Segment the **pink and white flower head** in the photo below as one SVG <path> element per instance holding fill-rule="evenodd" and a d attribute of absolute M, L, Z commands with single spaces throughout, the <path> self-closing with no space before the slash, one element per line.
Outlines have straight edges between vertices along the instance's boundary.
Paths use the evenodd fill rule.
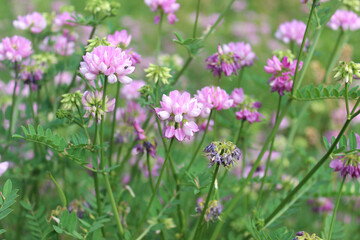
<path fill-rule="evenodd" d="M 126 84 L 131 83 L 132 79 L 126 75 L 133 73 L 135 69 L 130 58 L 128 54 L 120 49 L 110 46 L 97 46 L 90 54 L 89 52 L 83 57 L 84 61 L 80 63 L 80 73 L 83 74 L 86 79 L 90 81 L 94 81 L 99 74 L 103 74 L 107 76 L 109 83 L 114 83 L 119 80 L 121 83 Z"/>
<path fill-rule="evenodd" d="M 15 80 L 11 80 L 6 84 L 0 84 L 1 85 L 0 88 L 2 93 L 6 95 L 11 96 L 13 92 L 15 85 Z M 16 95 L 22 94 L 20 95 L 24 96 L 28 96 L 29 94 L 29 88 L 22 88 L 20 93 L 20 83 L 19 85 L 18 83 L 15 91 Z"/>
<path fill-rule="evenodd" d="M 133 101 L 127 101 L 126 106 L 125 108 L 119 108 L 116 113 L 116 120 L 126 125 L 130 126 L 134 124 L 134 122 L 141 124 L 146 120 L 147 116 L 147 111 L 138 104 L 137 102 Z"/>
<path fill-rule="evenodd" d="M 233 106 L 231 107 L 235 107 L 240 104 L 244 102 L 245 98 L 244 92 L 242 88 L 235 88 L 232 92 L 230 96 L 230 97 L 233 101 Z"/>
<path fill-rule="evenodd" d="M 247 101 L 244 102 L 244 103 L 240 105 L 239 112 L 238 110 L 235 114 L 237 119 L 240 120 L 248 121 L 251 125 L 254 122 L 260 122 L 260 118 L 264 118 L 264 116 L 260 113 L 258 111 L 262 104 L 259 102 L 246 103 Z"/>
<path fill-rule="evenodd" d="M 238 75 L 238 70 L 245 66 L 251 66 L 253 63 L 256 56 L 251 50 L 251 46 L 243 42 L 239 42 L 235 43 L 231 42 L 228 44 L 218 45 L 218 52 L 206 59 L 207 69 L 211 69 L 214 76 L 221 77 L 222 72 L 226 76 L 230 76 L 233 74 Z"/>
<path fill-rule="evenodd" d="M 275 37 L 280 40 L 287 44 L 291 42 L 289 41 L 294 41 L 296 44 L 300 46 L 302 42 L 305 33 L 306 27 L 306 25 L 302 22 L 297 20 L 293 20 L 290 22 L 286 22 L 281 24 L 277 30 L 275 34 Z"/>
<path fill-rule="evenodd" d="M 5 171 L 6 173 L 6 169 L 7 170 L 9 166 L 9 162 L 5 161 L 6 162 L 0 162 L 0 177 Z M 1 154 L 0 156 L 0 161 L 1 159 Z"/>
<path fill-rule="evenodd" d="M 137 136 L 139 140 L 143 140 L 147 138 L 146 137 L 144 129 L 142 129 L 140 125 L 135 121 L 134 121 L 133 125 L 136 132 Z"/>
<path fill-rule="evenodd" d="M 334 206 L 334 205 L 331 200 L 331 199 L 323 197 L 317 197 L 319 198 L 310 199 L 308 202 L 308 204 L 312 206 L 312 211 L 316 213 L 330 212 L 333 210 Z"/>
<path fill-rule="evenodd" d="M 76 34 L 72 33 L 67 29 L 63 29 L 62 34 L 55 35 L 50 37 L 45 37 L 41 44 L 40 43 L 39 48 L 43 51 L 54 51 L 58 54 L 64 56 L 68 56 L 73 54 L 75 50 L 75 41 L 76 41 L 78 37 Z"/>
<path fill-rule="evenodd" d="M 57 74 L 54 78 L 55 84 L 58 85 L 70 85 L 70 84 L 72 80 L 72 73 L 71 73 L 67 71 L 63 71 L 65 72 L 61 72 Z"/>
<path fill-rule="evenodd" d="M 152 12 L 153 11 L 154 12 L 159 10 L 165 12 L 163 13 L 167 14 L 167 19 L 170 24 L 174 24 L 178 20 L 174 13 L 179 9 L 180 5 L 180 4 L 175 1 L 177 0 L 145 0 L 145 4 L 149 6 Z M 155 24 L 158 24 L 160 20 L 160 16 L 158 15 L 159 16 L 155 16 L 154 20 Z"/>
<path fill-rule="evenodd" d="M 122 97 L 128 100 L 138 99 L 139 98 L 141 94 L 140 95 L 139 89 L 145 85 L 145 82 L 141 80 L 137 80 L 139 81 L 133 81 L 130 83 L 126 85 L 123 85 L 121 89 L 121 93 Z"/>
<path fill-rule="evenodd" d="M 96 90 L 96 92 L 92 92 L 86 91 L 83 95 L 82 99 L 82 103 L 86 111 L 85 115 L 83 116 L 86 118 L 91 117 L 96 119 L 96 121 L 100 121 L 103 115 L 106 113 L 113 111 L 115 106 L 115 99 L 109 100 L 107 96 L 105 98 L 105 106 L 102 106 L 103 100 L 103 93 L 101 90 L 100 92 Z"/>
<path fill-rule="evenodd" d="M 15 35 L 15 36 L 10 37 L 12 38 L 7 37 L 3 39 L 2 40 L 0 44 L 0 61 L 7 59 L 13 62 L 17 61 L 18 62 L 22 61 L 23 59 L 28 57 L 33 53 L 31 41 L 23 37 Z"/>
<path fill-rule="evenodd" d="M 164 130 L 164 137 L 169 138 L 169 139 L 175 137 L 179 141 L 189 140 L 194 134 L 194 133 L 199 131 L 198 125 L 194 121 L 188 120 L 200 116 L 202 104 L 198 103 L 197 98 L 191 98 L 188 92 L 181 93 L 176 90 L 170 92 L 169 96 L 163 95 L 162 97 L 162 101 L 160 101 L 161 107 L 159 108 L 154 108 L 159 118 L 163 121 L 169 121 L 169 123 Z"/>
<path fill-rule="evenodd" d="M 47 24 L 46 20 L 41 14 L 37 12 L 34 12 L 24 16 L 18 16 L 18 19 L 13 21 L 13 23 L 14 27 L 20 29 L 25 30 L 29 29 L 32 33 L 39 33 L 43 31 L 46 28 Z"/>
<path fill-rule="evenodd" d="M 327 25 L 330 28 L 334 30 L 338 30 L 340 28 L 345 31 L 347 30 L 354 31 L 359 29 L 360 27 L 360 20 L 359 16 L 355 13 L 351 11 L 344 10 L 338 9 L 330 19 Z"/>
<path fill-rule="evenodd" d="M 274 74 L 271 77 L 268 82 L 271 87 L 271 92 L 277 91 L 280 95 L 284 95 L 284 91 L 291 92 L 293 86 L 293 82 L 292 77 L 294 76 L 296 68 L 297 60 L 291 61 L 289 60 L 287 56 L 284 56 L 282 60 L 281 61 L 274 55 L 272 58 L 267 60 L 267 66 L 264 66 L 265 72 Z M 300 71 L 302 67 L 302 60 L 299 64 L 299 68 L 298 71 Z"/>
<path fill-rule="evenodd" d="M 218 111 L 225 109 L 231 108 L 233 104 L 233 100 L 230 97 L 227 93 L 225 93 L 227 92 L 219 87 L 210 86 L 212 87 L 205 87 L 200 90 L 198 90 L 196 95 L 195 96 L 198 102 L 202 104 L 203 106 L 201 115 L 203 116 L 201 117 L 207 117 L 212 109 L 216 109 Z"/>
<path fill-rule="evenodd" d="M 107 40 L 112 46 L 116 47 L 127 48 L 130 44 L 132 38 L 130 34 L 128 34 L 127 30 L 123 30 L 119 31 L 116 31 L 112 36 L 111 34 L 107 36 Z"/>
<path fill-rule="evenodd" d="M 61 13 L 60 13 L 56 15 L 53 21 L 52 30 L 54 32 L 60 31 L 63 26 L 76 26 L 76 23 L 70 21 L 74 21 L 75 20 L 73 15 L 74 13 L 72 14 L 66 11 Z"/>

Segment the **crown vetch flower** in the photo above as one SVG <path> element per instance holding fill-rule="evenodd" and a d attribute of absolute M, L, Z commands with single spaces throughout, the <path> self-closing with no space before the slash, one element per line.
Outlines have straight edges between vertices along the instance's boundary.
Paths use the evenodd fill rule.
<path fill-rule="evenodd" d="M 122 30 L 120 31 L 116 31 L 112 36 L 111 34 L 107 36 L 107 40 L 112 46 L 117 47 L 125 48 L 128 47 L 131 41 L 131 37 L 132 38 L 130 34 L 128 34 L 127 30 Z"/>
<path fill-rule="evenodd" d="M 340 28 L 345 31 L 347 30 L 354 31 L 359 29 L 360 27 L 360 20 L 359 16 L 355 13 L 351 11 L 343 10 L 340 9 L 336 11 L 327 24 L 328 27 L 334 30 L 338 30 Z"/>
<path fill-rule="evenodd" d="M 210 162 L 208 167 L 211 167 L 217 163 L 222 165 L 225 167 L 234 166 L 234 160 L 239 161 L 241 157 L 242 154 L 239 148 L 237 148 L 231 141 L 225 142 L 225 140 L 222 142 L 213 142 L 204 149 L 204 151 Z"/>
<path fill-rule="evenodd" d="M 340 61 L 339 64 L 334 70 L 337 73 L 334 75 L 334 79 L 338 81 L 343 80 L 345 80 L 345 83 L 349 83 L 351 84 L 354 77 L 356 78 L 360 78 L 360 64 L 352 61 L 348 63 L 344 61 Z"/>
<path fill-rule="evenodd" d="M 243 120 L 247 121 L 251 124 L 254 122 L 259 122 L 261 118 L 265 118 L 262 114 L 258 112 L 258 110 L 262 105 L 261 103 L 250 98 L 246 96 L 244 96 L 242 88 L 237 88 L 239 89 L 234 89 L 231 95 L 234 100 L 234 104 L 233 107 L 239 107 L 239 111 L 235 112 L 236 118 L 239 120 Z"/>
<path fill-rule="evenodd" d="M 293 77 L 295 73 L 296 68 L 297 60 L 292 61 L 287 57 L 289 56 L 284 56 L 281 61 L 280 61 L 278 57 L 274 55 L 272 58 L 267 60 L 267 66 L 264 66 L 265 72 L 274 74 L 271 77 L 268 82 L 271 87 L 271 92 L 277 91 L 280 95 L 284 95 L 285 90 L 286 91 L 290 92 L 292 89 L 293 85 L 293 81 L 291 77 Z M 299 71 L 301 70 L 303 62 L 301 61 L 299 64 Z"/>
<path fill-rule="evenodd" d="M 133 81 L 130 83 L 126 85 L 123 85 L 120 92 L 123 98 L 128 99 L 126 100 L 138 99 L 141 95 L 142 94 L 138 91 L 145 85 L 145 82 L 141 80 L 137 80 L 139 81 Z"/>
<path fill-rule="evenodd" d="M 126 75 L 133 73 L 135 69 L 130 58 L 128 54 L 120 49 L 110 46 L 97 46 L 90 54 L 89 52 L 83 57 L 84 61 L 80 63 L 80 73 L 84 75 L 87 80 L 92 81 L 96 79 L 98 75 L 102 73 L 107 76 L 109 83 L 114 83 L 118 80 L 124 84 L 131 83 L 132 79 Z"/>
<path fill-rule="evenodd" d="M 315 235 L 317 234 L 315 234 L 310 235 L 309 233 L 303 231 L 299 231 L 301 232 L 296 233 L 296 237 L 292 239 L 295 240 L 323 240 L 319 237 Z"/>
<path fill-rule="evenodd" d="M 34 12 L 24 16 L 18 16 L 18 19 L 13 21 L 13 24 L 15 28 L 21 29 L 23 30 L 30 29 L 31 32 L 35 33 L 39 33 L 43 31 L 46 28 L 47 24 L 46 20 L 41 14 L 37 12 Z"/>
<path fill-rule="evenodd" d="M 7 59 L 13 61 L 11 62 L 19 61 L 17 62 L 22 61 L 23 58 L 27 58 L 28 57 L 33 53 L 31 41 L 25 38 L 20 36 L 15 35 L 11 37 L 12 38 L 7 37 L 3 39 L 2 40 L 0 44 L 0 60 L 4 60 Z"/>
<path fill-rule="evenodd" d="M 210 222 L 214 222 L 220 215 L 222 211 L 222 206 L 220 202 L 216 200 L 212 200 L 208 203 L 208 207 L 204 215 L 204 220 L 207 222 L 212 221 Z M 203 198 L 198 198 L 195 210 L 197 213 L 201 213 L 204 209 L 205 201 Z"/>
<path fill-rule="evenodd" d="M 174 24 L 178 20 L 174 13 L 179 9 L 180 5 L 180 4 L 175 1 L 177 0 L 145 0 L 145 4 L 149 6 L 152 12 L 153 11 L 154 12 L 159 10 L 162 11 L 166 14 L 167 14 L 167 19 L 170 24 Z M 158 15 L 159 16 L 155 16 L 154 21 L 155 24 L 158 24 L 160 20 L 160 16 Z"/>
<path fill-rule="evenodd" d="M 319 198 L 311 199 L 307 202 L 312 206 L 312 211 L 316 213 L 330 212 L 333 210 L 334 206 L 334 205 L 331 200 L 331 199 L 323 197 L 317 197 Z"/>
<path fill-rule="evenodd" d="M 233 107 L 235 107 L 241 103 L 244 102 L 245 98 L 244 92 L 242 88 L 235 88 L 232 92 L 230 96 L 230 97 L 233 101 Z"/>
<path fill-rule="evenodd" d="M 218 111 L 232 107 L 233 103 L 233 101 L 230 97 L 226 92 L 226 91 L 222 89 L 219 87 L 215 87 L 213 86 L 209 87 L 207 86 L 197 91 L 197 94 L 195 94 L 195 98 L 197 99 L 199 103 L 203 104 L 202 115 L 204 117 L 208 116 L 211 110 L 211 109 L 215 109 Z"/>
<path fill-rule="evenodd" d="M 275 37 L 280 40 L 287 44 L 291 42 L 289 41 L 294 41 L 296 44 L 300 46 L 302 42 L 305 33 L 306 27 L 306 25 L 302 22 L 297 20 L 293 20 L 290 22 L 285 22 L 281 24 L 280 25 L 275 34 Z"/>
<path fill-rule="evenodd" d="M 161 107 L 159 108 L 154 108 L 159 118 L 163 121 L 169 121 L 169 125 L 165 127 L 164 132 L 164 137 L 169 138 L 169 139 L 175 137 L 178 141 L 182 141 L 186 139 L 190 139 L 194 134 L 194 133 L 199 131 L 198 125 L 194 121 L 188 120 L 197 117 L 200 115 L 202 105 L 198 103 L 197 99 L 191 98 L 188 92 L 181 93 L 176 90 L 170 92 L 169 96 L 163 95 L 162 97 L 162 101 L 160 101 Z"/>
<path fill-rule="evenodd" d="M 115 106 L 115 99 L 109 100 L 107 96 L 105 98 L 105 106 L 102 106 L 103 100 L 103 93 L 101 90 L 100 92 L 96 90 L 95 93 L 93 92 L 86 91 L 83 95 L 81 100 L 86 112 L 84 116 L 85 118 L 90 117 L 96 118 L 96 121 L 100 121 L 103 115 L 106 113 L 113 111 Z"/>
<path fill-rule="evenodd" d="M 144 70 L 147 74 L 146 77 L 147 77 L 151 80 L 153 80 L 156 84 L 159 79 L 160 79 L 163 84 L 169 84 L 168 79 L 172 77 L 172 76 L 170 73 L 171 69 L 167 67 L 163 67 L 158 65 L 155 65 L 150 63 L 148 68 Z"/>
<path fill-rule="evenodd" d="M 75 13 L 70 13 L 66 11 L 61 13 L 60 13 L 56 15 L 53 21 L 52 30 L 52 31 L 56 32 L 60 30 L 62 26 L 76 26 L 76 23 L 70 21 L 75 21 L 74 16 Z"/>
<path fill-rule="evenodd" d="M 211 69 L 214 76 L 220 77 L 223 72 L 225 76 L 229 76 L 233 74 L 238 75 L 238 70 L 245 66 L 251 66 L 253 63 L 256 56 L 251 50 L 251 45 L 243 42 L 239 42 L 235 43 L 231 42 L 228 44 L 218 45 L 218 52 L 206 59 L 207 65 L 207 69 Z"/>

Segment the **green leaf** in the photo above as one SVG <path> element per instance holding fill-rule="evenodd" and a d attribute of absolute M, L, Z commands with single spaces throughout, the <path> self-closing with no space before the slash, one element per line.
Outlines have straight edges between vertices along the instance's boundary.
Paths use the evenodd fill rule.
<path fill-rule="evenodd" d="M 349 144 L 350 150 L 358 149 L 357 148 L 357 140 L 356 135 L 353 131 L 352 133 L 351 131 L 349 139 Z"/>
<path fill-rule="evenodd" d="M 5 198 L 9 195 L 8 194 L 12 191 L 12 183 L 10 179 L 8 179 L 5 183 L 3 187 L 3 188 L 2 192 Z"/>
<path fill-rule="evenodd" d="M 65 195 L 63 191 L 60 186 L 51 173 L 49 173 L 50 177 L 54 183 L 56 187 L 62 203 L 63 207 L 66 207 L 67 205 L 67 200 Z"/>
<path fill-rule="evenodd" d="M 323 137 L 323 142 L 326 149 L 327 151 L 330 147 L 329 142 L 326 137 Z"/>

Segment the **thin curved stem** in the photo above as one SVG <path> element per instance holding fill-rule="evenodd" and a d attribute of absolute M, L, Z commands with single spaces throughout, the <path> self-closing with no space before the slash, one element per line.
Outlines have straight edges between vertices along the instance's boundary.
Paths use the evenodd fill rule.
<path fill-rule="evenodd" d="M 339 189 L 336 203 L 335 207 L 333 212 L 331 221 L 328 234 L 328 239 L 326 240 L 331 240 L 333 226 L 335 221 L 336 215 L 340 201 L 342 195 L 342 191 L 346 178 L 347 175 L 344 176 Z"/>
<path fill-rule="evenodd" d="M 196 38 L 197 27 L 199 15 L 200 9 L 200 0 L 197 0 L 197 7 L 195 19 L 193 30 L 193 34 L 192 37 L 195 38 Z"/>
<path fill-rule="evenodd" d="M 156 185 L 153 193 L 147 207 L 145 212 L 138 226 L 134 235 L 134 239 L 139 234 L 142 227 L 146 219 L 150 209 L 154 200 L 160 185 L 162 177 L 168 161 L 170 155 L 170 151 L 174 141 L 174 138 L 172 138 L 166 155 L 165 160 L 161 169 Z"/>
<path fill-rule="evenodd" d="M 201 140 L 194 153 L 189 164 L 186 169 L 186 171 L 189 171 L 196 158 L 201 147 L 205 139 L 209 126 L 211 119 L 211 115 L 212 117 L 213 110 L 211 110 L 208 118 L 206 127 L 203 135 Z"/>
<path fill-rule="evenodd" d="M 207 196 L 204 206 L 203 210 L 202 211 L 199 219 L 198 222 L 194 237 L 194 240 L 199 239 L 201 238 L 197 238 L 198 235 L 201 228 L 204 217 L 207 210 L 208 205 L 211 197 L 212 192 L 214 188 L 216 178 L 219 170 L 220 164 L 216 164 L 216 166 L 211 183 Z"/>

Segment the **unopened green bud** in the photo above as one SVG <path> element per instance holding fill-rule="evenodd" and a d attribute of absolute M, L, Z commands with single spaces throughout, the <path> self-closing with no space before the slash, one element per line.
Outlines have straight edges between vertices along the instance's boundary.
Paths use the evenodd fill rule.
<path fill-rule="evenodd" d="M 68 111 L 63 109 L 59 109 L 58 111 L 57 109 L 56 116 L 59 120 L 60 119 L 69 118 L 67 119 L 72 118 L 72 116 L 71 112 Z"/>
<path fill-rule="evenodd" d="M 120 7 L 120 5 L 119 3 L 114 1 L 110 2 L 106 0 L 88 0 L 86 5 L 85 10 L 90 12 L 94 14 L 103 14 L 108 16 L 112 16 L 116 15 L 117 11 Z"/>
<path fill-rule="evenodd" d="M 334 76 L 334 79 L 338 81 L 344 80 L 345 82 L 351 84 L 353 79 L 353 76 L 360 77 L 360 73 L 359 72 L 360 68 L 360 64 L 352 61 L 348 63 L 347 63 L 344 61 L 340 61 L 339 64 L 334 70 L 336 72 Z"/>
<path fill-rule="evenodd" d="M 98 47 L 99 46 L 108 46 L 112 45 L 106 40 L 106 37 L 105 37 L 101 39 L 100 39 L 96 36 L 95 38 L 91 39 L 88 40 L 88 45 L 86 47 L 86 51 L 88 52 L 92 52 L 94 48 Z"/>
<path fill-rule="evenodd" d="M 152 94 L 153 90 L 153 88 L 149 85 L 145 85 L 138 90 L 140 93 L 142 98 L 146 99 Z"/>
<path fill-rule="evenodd" d="M 146 77 L 148 77 L 148 78 L 156 83 L 157 83 L 160 79 L 163 84 L 169 84 L 168 79 L 173 77 L 172 76 L 170 73 L 171 69 L 167 67 L 157 66 L 159 65 L 150 64 L 149 67 L 144 71 L 147 73 Z"/>
<path fill-rule="evenodd" d="M 70 93 L 64 94 L 63 93 L 61 102 L 62 104 L 62 109 L 67 110 L 73 110 L 76 108 L 76 104 L 78 106 L 80 106 L 81 102 L 82 95 L 84 95 L 78 91 L 74 92 L 76 93 Z"/>

